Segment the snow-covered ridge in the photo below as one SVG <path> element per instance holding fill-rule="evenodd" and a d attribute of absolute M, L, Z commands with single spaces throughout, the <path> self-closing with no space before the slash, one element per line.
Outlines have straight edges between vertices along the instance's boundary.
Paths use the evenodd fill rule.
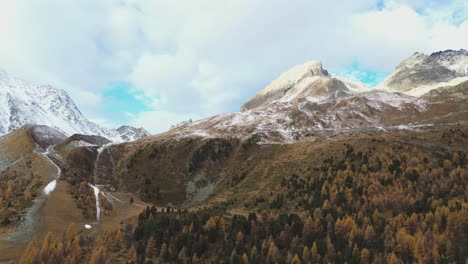
<path fill-rule="evenodd" d="M 0 69 L 0 136 L 28 124 L 45 125 L 55 128 L 69 136 L 73 134 L 99 135 L 118 142 L 135 140 L 141 137 L 149 135 L 146 130 L 126 126 L 118 129 L 119 130 L 105 128 L 91 122 L 82 114 L 66 91 L 47 85 L 37 85 L 27 81 L 16 78 L 10 77 L 5 71 Z"/>
<path fill-rule="evenodd" d="M 206 119 L 184 124 L 175 128 L 163 136 L 169 138 L 174 137 L 178 138 L 195 137 L 207 138 L 236 137 L 245 140 L 251 137 L 260 138 L 259 144 L 292 143 L 310 135 L 325 133 L 333 133 L 343 131 L 373 130 L 380 128 L 390 129 L 396 125 L 391 122 L 395 122 L 399 126 L 398 119 L 405 120 L 405 116 L 413 116 L 426 111 L 429 102 L 425 99 L 411 96 L 405 94 L 385 91 L 373 90 L 330 100 L 316 101 L 314 97 L 308 97 L 288 102 L 276 101 L 267 105 L 245 111 L 214 116 Z"/>

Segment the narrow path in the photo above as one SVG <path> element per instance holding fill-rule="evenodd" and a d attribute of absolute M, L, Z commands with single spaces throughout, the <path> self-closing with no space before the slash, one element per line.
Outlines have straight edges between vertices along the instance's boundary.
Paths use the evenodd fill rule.
<path fill-rule="evenodd" d="M 40 212 L 47 200 L 47 198 L 50 194 L 56 187 L 57 180 L 61 175 L 61 169 L 49 156 L 53 150 L 54 145 L 49 146 L 45 152 L 39 153 L 52 165 L 56 168 L 55 178 L 44 187 L 43 191 L 44 195 L 40 195 L 34 199 L 31 207 L 27 209 L 23 217 L 21 222 L 13 233 L 2 239 L 4 241 L 5 241 L 17 244 L 27 244 L 33 238 L 37 231 L 37 227 L 40 222 L 41 215 Z"/>
<path fill-rule="evenodd" d="M 54 147 L 56 146 L 54 145 L 52 145 L 48 147 L 45 152 L 41 153 L 43 157 L 45 157 L 49 162 L 49 163 L 53 165 L 56 169 L 57 170 L 55 179 L 50 182 L 45 186 L 43 190 L 45 195 L 49 196 L 51 192 L 55 189 L 57 182 L 57 181 L 60 177 L 62 172 L 61 168 L 48 156 L 51 155 Z"/>

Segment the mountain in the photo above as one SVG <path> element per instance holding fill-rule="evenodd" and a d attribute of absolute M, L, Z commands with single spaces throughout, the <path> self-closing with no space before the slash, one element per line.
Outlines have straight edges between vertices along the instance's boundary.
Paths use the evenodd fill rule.
<path fill-rule="evenodd" d="M 245 111 L 270 104 L 274 101 L 285 102 L 307 97 L 309 100 L 322 101 L 341 98 L 368 90 L 363 84 L 341 78 L 333 77 L 327 71 L 323 69 L 321 61 L 311 61 L 301 65 L 297 65 L 281 75 L 248 101 L 241 107 L 241 111 Z"/>
<path fill-rule="evenodd" d="M 110 129 L 102 127 L 90 121 L 82 114 L 68 94 L 64 90 L 53 87 L 49 85 L 36 85 L 30 82 L 8 76 L 5 71 L 0 71 L 0 135 L 5 134 L 21 127 L 27 124 L 34 124 L 45 125 L 56 128 L 66 135 L 77 134 L 98 135 L 103 136 L 115 141 L 127 141 L 134 140 L 150 134 L 142 128 L 135 128 L 127 126 L 116 129 Z"/>
<path fill-rule="evenodd" d="M 414 96 L 420 96 L 441 88 L 447 92 L 450 88 L 468 82 L 468 51 L 463 49 L 459 50 L 448 50 L 436 52 L 429 55 L 417 52 L 400 63 L 390 75 L 381 83 L 376 87 L 379 89 L 401 92 Z M 430 94 L 438 94 L 436 91 Z"/>
<path fill-rule="evenodd" d="M 95 263 L 107 258 L 116 263 L 224 262 L 241 263 L 240 257 L 253 263 L 282 262 L 363 262 L 374 263 L 427 261 L 462 264 L 466 257 L 463 240 L 468 234 L 463 228 L 468 211 L 466 200 L 468 135 L 466 83 L 434 89 L 424 96 L 410 96 L 406 88 L 370 89 L 345 79 L 331 76 L 318 61 L 294 67 L 245 103 L 241 112 L 218 115 L 203 120 L 182 122 L 169 131 L 130 142 L 112 143 L 103 136 L 75 134 L 47 126 L 27 125 L 0 137 L 0 247 L 0 262 L 23 263 Z M 52 110 L 46 106 L 63 107 L 65 128 L 76 134 L 75 123 L 68 122 L 72 113 L 81 124 L 88 124 L 66 94 L 50 87 L 37 88 L 35 94 L 20 87 L 17 92 L 2 85 L 4 97 L 15 106 L 13 112 L 25 120 L 26 111 L 39 108 L 40 118 L 47 121 Z M 122 137 L 138 137 L 146 133 L 142 128 L 121 127 L 115 131 Z M 462 69 L 458 58 L 431 65 L 448 69 Z M 393 250 L 411 245 L 429 245 L 426 250 Z M 30 96 L 44 96 L 40 108 Z M 59 95 L 45 96 L 40 88 Z M 410 83 L 402 77 L 401 83 Z"/>
<path fill-rule="evenodd" d="M 347 131 L 356 131 L 396 129 L 426 126 L 447 122 L 442 116 L 447 115 L 463 115 L 464 109 L 458 109 L 457 105 L 464 105 L 466 98 L 462 96 L 457 97 L 452 100 L 444 100 L 442 105 L 436 97 L 445 95 L 450 96 L 466 93 L 466 85 L 450 86 L 438 89 L 439 93 L 432 89 L 431 97 L 416 97 L 395 89 L 374 89 L 366 88 L 363 84 L 337 77 L 332 77 L 319 61 L 312 61 L 292 68 L 263 89 L 241 107 L 241 112 L 219 115 L 199 121 L 182 123 L 166 133 L 152 137 L 158 139 L 195 137 L 214 138 L 230 138 L 234 137 L 242 139 L 255 138 L 258 143 L 266 144 L 277 143 L 291 143 L 305 138 L 326 134 L 330 135 Z M 455 69 L 462 75 L 463 62 L 458 51 L 451 55 L 449 51 L 444 57 L 440 54 L 431 56 L 445 59 L 438 64 L 431 63 L 434 67 L 443 67 L 439 65 L 444 63 L 446 69 Z M 409 59 L 400 65 L 409 65 Z"/>

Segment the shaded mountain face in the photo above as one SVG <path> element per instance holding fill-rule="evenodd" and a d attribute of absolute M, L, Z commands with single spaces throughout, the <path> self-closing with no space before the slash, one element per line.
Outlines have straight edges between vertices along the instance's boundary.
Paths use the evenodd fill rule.
<path fill-rule="evenodd" d="M 319 101 L 342 98 L 356 93 L 366 91 L 365 85 L 341 78 L 332 77 L 327 71 L 323 69 L 321 61 L 311 61 L 302 65 L 298 65 L 283 74 L 267 86 L 241 107 L 241 111 L 245 111 L 270 104 L 275 101 L 286 102 L 306 97 L 310 100 Z"/>
<path fill-rule="evenodd" d="M 137 139 L 148 134 L 144 129 L 140 129 L 129 127 L 115 130 L 102 127 L 90 121 L 82 114 L 68 94 L 63 90 L 47 85 L 36 85 L 29 82 L 8 76 L 4 71 L 0 71 L 0 136 L 28 124 L 46 125 L 57 129 L 68 136 L 77 133 L 91 135 L 100 135 L 115 141 L 128 141 Z"/>
<path fill-rule="evenodd" d="M 462 49 L 457 51 L 451 50 L 441 51 L 428 55 L 421 53 L 416 53 L 407 59 L 401 62 L 395 69 L 390 76 L 385 79 L 377 88 L 393 91 L 402 92 L 415 96 L 421 96 L 435 89 L 444 88 L 460 85 L 462 83 L 468 81 L 468 51 Z"/>

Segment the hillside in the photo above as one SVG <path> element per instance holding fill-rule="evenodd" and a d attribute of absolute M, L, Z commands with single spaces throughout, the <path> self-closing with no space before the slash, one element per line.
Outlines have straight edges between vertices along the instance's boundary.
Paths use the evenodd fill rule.
<path fill-rule="evenodd" d="M 26 249 L 22 259 L 46 259 L 60 262 L 70 258 L 93 261 L 103 258 L 119 263 L 131 260 L 141 262 L 151 260 L 171 263 L 177 259 L 206 261 L 238 259 L 236 263 L 247 257 L 252 263 L 305 261 L 322 261 L 342 263 L 346 259 L 352 263 L 434 261 L 443 263 L 458 262 L 466 258 L 465 244 L 468 208 L 466 202 L 466 182 L 468 138 L 467 125 L 449 125 L 413 129 L 341 133 L 333 136 L 301 141 L 290 144 L 259 145 L 254 143 L 211 139 L 203 141 L 187 139 L 151 147 L 156 150 L 154 158 L 143 163 L 138 160 L 152 157 L 148 149 L 140 150 L 133 166 L 125 169 L 136 171 L 122 186 L 112 185 L 117 187 L 140 188 L 138 194 L 145 200 L 161 205 L 185 200 L 178 194 L 184 190 L 175 177 L 184 170 L 174 170 L 183 165 L 193 178 L 191 186 L 200 192 L 188 196 L 193 200 L 207 198 L 194 207 L 188 203 L 189 213 L 159 207 L 146 209 L 129 225 L 114 225 L 96 238 L 85 232 L 78 232 L 66 237 L 56 233 L 35 241 Z M 34 250 L 45 246 L 43 241 L 50 241 L 54 244 L 78 243 L 79 252 L 67 250 L 65 255 L 55 254 L 50 258 Z M 177 154 L 162 159 L 165 155 L 158 156 L 158 152 L 170 149 L 180 155 L 188 149 L 195 149 L 189 160 L 176 162 Z M 115 159 L 123 146 L 110 147 Z"/>

